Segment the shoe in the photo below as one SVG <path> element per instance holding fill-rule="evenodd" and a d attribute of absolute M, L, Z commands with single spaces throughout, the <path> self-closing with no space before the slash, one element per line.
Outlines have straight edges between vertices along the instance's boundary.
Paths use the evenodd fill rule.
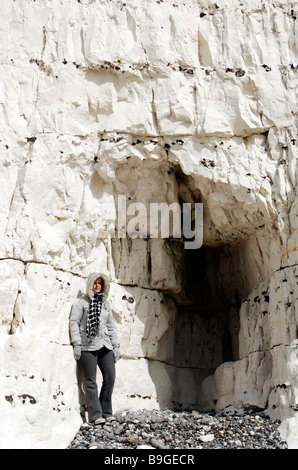
<path fill-rule="evenodd" d="M 104 419 L 107 421 L 113 421 L 117 419 L 113 416 L 111 416 Z"/>
<path fill-rule="evenodd" d="M 103 424 L 105 423 L 106 419 L 104 418 L 97 418 L 93 423 L 94 425 Z"/>

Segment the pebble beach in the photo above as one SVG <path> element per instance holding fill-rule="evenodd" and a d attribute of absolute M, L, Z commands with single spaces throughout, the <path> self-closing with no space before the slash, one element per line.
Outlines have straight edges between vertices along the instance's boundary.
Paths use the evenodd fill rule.
<path fill-rule="evenodd" d="M 216 412 L 202 413 L 198 411 L 152 410 L 143 409 L 135 411 L 123 411 L 115 414 L 116 420 L 99 425 L 88 423 L 83 423 L 67 449 L 215 449 L 287 449 L 287 445 L 281 438 L 279 431 L 280 421 L 270 419 L 264 412 L 251 409 L 239 414 L 215 413 Z"/>

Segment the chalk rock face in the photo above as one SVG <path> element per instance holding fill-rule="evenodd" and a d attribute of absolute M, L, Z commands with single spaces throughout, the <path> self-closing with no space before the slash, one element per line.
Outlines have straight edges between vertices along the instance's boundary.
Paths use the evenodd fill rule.
<path fill-rule="evenodd" d="M 295 2 L 246 0 L 238 4 L 225 0 L 217 2 L 156 0 L 122 2 L 114 0 L 54 0 L 48 2 L 18 0 L 3 3 L 0 30 L 0 232 L 1 238 L 0 253 L 0 448 L 66 448 L 86 415 L 82 370 L 73 357 L 68 324 L 72 304 L 85 290 L 85 280 L 90 272 L 107 269 L 111 280 L 110 302 L 122 345 L 113 400 L 115 409 L 185 407 L 233 411 L 255 405 L 282 421 L 281 430 L 290 447 L 298 447 L 297 311 L 297 230 L 298 226 L 297 165 L 297 14 Z M 191 238 L 200 225 L 195 204 L 202 205 L 202 241 L 196 249 Z M 191 209 L 192 225 L 185 215 L 187 207 Z M 167 209 L 159 220 L 155 215 Z"/>

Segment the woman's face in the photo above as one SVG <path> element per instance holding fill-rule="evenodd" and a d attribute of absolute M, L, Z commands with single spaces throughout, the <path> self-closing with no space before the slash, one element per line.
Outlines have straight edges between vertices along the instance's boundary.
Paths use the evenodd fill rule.
<path fill-rule="evenodd" d="M 93 285 L 93 292 L 98 293 L 100 293 L 102 289 L 102 278 L 101 280 L 100 278 L 96 280 Z"/>

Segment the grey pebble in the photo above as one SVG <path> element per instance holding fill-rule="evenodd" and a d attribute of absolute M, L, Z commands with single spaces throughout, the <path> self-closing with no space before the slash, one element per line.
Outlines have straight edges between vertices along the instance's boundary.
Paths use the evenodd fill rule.
<path fill-rule="evenodd" d="M 150 442 L 152 446 L 158 449 L 165 449 L 166 447 L 161 440 L 158 440 L 153 438 Z"/>

